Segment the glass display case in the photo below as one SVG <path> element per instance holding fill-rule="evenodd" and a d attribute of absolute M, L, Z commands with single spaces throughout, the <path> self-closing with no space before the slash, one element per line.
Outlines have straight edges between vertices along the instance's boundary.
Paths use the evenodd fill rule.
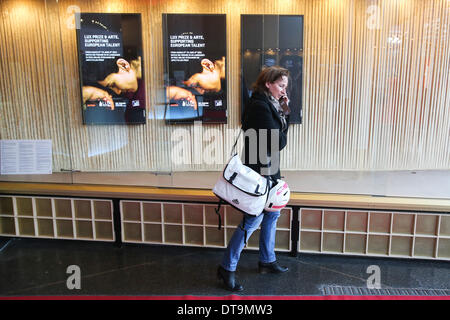
<path fill-rule="evenodd" d="M 450 2 L 446 0 L 370 1 L 207 1 L 170 1 L 6 0 L 0 2 L 0 59 L 3 63 L 0 84 L 0 235 L 65 239 L 113 241 L 223 247 L 236 225 L 232 207 L 224 208 L 225 229 L 218 231 L 210 216 L 215 197 L 192 202 L 186 189 L 210 191 L 230 156 L 229 152 L 240 129 L 242 112 L 254 78 L 263 66 L 280 65 L 290 69 L 290 94 L 293 110 L 287 145 L 281 156 L 281 171 L 295 196 L 279 229 L 278 250 L 449 259 L 450 231 L 448 212 L 450 196 L 450 131 L 448 58 L 450 50 Z M 137 111 L 129 120 L 111 121 L 100 115 L 112 112 L 112 100 L 116 111 Z M 113 61 L 114 70 L 99 78 L 90 78 L 100 62 L 96 59 Z M 185 121 L 167 121 L 167 109 L 175 116 L 183 108 L 196 115 Z M 216 87 L 204 87 L 199 79 L 206 70 L 214 74 Z M 361 195 L 363 202 L 335 201 L 334 195 Z M 186 59 L 201 67 L 193 73 L 176 64 Z M 306 200 L 300 195 L 320 194 L 323 200 Z M 411 208 L 399 207 L 390 197 L 398 197 Z M 46 193 L 40 193 L 34 186 L 45 184 Z M 168 92 L 168 87 L 176 86 L 184 90 Z M 177 45 L 177 50 L 170 50 L 170 39 Z M 87 122 L 86 112 L 97 114 Z M 258 246 L 254 239 L 248 242 L 250 248 Z M 242 150 L 243 140 L 238 140 L 237 150 Z M 172 192 L 186 187 L 176 196 Z M 435 201 L 435 210 L 427 203 Z"/>

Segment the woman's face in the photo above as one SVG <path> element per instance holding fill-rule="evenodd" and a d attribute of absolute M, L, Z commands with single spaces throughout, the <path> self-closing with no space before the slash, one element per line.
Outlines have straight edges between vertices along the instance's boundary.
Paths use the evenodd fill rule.
<path fill-rule="evenodd" d="M 279 100 L 281 97 L 286 96 L 286 91 L 288 84 L 288 78 L 287 76 L 283 76 L 272 83 L 268 82 L 266 83 L 266 87 L 267 87 L 270 93 L 275 99 Z"/>

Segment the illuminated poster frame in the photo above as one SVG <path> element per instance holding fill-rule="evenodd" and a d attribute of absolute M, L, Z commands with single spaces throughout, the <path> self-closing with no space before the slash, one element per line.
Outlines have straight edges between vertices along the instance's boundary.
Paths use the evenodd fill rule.
<path fill-rule="evenodd" d="M 167 124 L 186 123 L 192 123 L 197 120 L 206 123 L 227 123 L 227 98 L 226 57 L 227 48 L 226 41 L 226 14 L 163 14 L 163 41 L 164 49 L 165 101 L 164 110 L 159 110 L 159 118 L 164 118 Z"/>
<path fill-rule="evenodd" d="M 302 123 L 302 117 L 303 101 L 302 97 L 303 89 L 303 15 L 261 15 L 254 14 L 250 15 L 241 15 L 241 83 L 242 87 L 241 112 L 241 116 L 243 114 L 246 102 L 252 94 L 252 86 L 261 70 L 265 67 L 277 65 L 288 69 L 290 73 L 288 92 L 290 102 L 289 106 L 291 110 L 290 117 L 290 123 Z"/>
<path fill-rule="evenodd" d="M 82 104 L 83 124 L 146 124 L 146 117 L 145 84 L 143 71 L 144 65 L 142 47 L 141 14 L 102 13 L 76 13 L 77 37 Z"/>

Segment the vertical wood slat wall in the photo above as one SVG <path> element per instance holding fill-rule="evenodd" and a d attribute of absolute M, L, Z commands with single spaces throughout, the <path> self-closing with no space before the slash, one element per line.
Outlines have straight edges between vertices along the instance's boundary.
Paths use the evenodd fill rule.
<path fill-rule="evenodd" d="M 304 14 L 304 68 L 303 125 L 291 125 L 288 146 L 283 152 L 281 165 L 284 170 L 357 170 L 446 169 L 450 168 L 450 78 L 450 2 L 446 0 L 361 1 L 357 0 L 270 0 L 257 1 L 217 0 L 210 1 L 150 0 L 107 1 L 1 0 L 0 5 L 0 58 L 3 64 L 0 82 L 0 139 L 51 139 L 53 143 L 53 170 L 72 169 L 87 171 L 169 171 L 220 170 L 226 161 L 240 123 L 240 14 Z M 148 113 L 164 101 L 163 76 L 162 13 L 221 13 L 227 15 L 227 70 L 229 111 L 227 125 L 205 125 L 201 130 L 205 147 L 209 138 L 217 135 L 222 141 L 215 144 L 221 163 L 173 164 L 171 139 L 176 130 L 184 129 L 189 134 L 183 145 L 189 157 L 193 158 L 193 145 L 200 143 L 192 125 L 166 126 L 163 120 L 147 120 L 147 125 L 129 126 L 82 126 L 76 39 L 72 12 L 79 9 L 83 12 L 122 12 L 141 13 Z"/>

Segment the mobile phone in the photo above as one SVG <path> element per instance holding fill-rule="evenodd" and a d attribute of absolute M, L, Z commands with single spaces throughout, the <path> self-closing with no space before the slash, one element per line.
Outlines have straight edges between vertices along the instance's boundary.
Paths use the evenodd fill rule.
<path fill-rule="evenodd" d="M 280 107 L 282 108 L 283 112 L 285 115 L 289 115 L 291 111 L 289 107 L 287 102 L 288 100 L 287 96 L 283 96 L 279 99 Z"/>

